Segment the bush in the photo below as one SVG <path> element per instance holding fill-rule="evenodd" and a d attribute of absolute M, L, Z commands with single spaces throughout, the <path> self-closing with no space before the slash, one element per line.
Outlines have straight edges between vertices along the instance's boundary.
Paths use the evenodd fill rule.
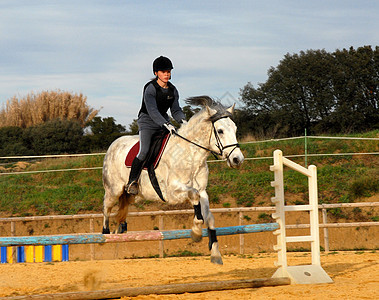
<path fill-rule="evenodd" d="M 23 130 L 19 127 L 4 127 L 0 129 L 0 156 L 7 156 L 28 155 L 32 153 L 26 146 L 23 140 Z"/>
<path fill-rule="evenodd" d="M 83 129 L 78 122 L 74 121 L 62 120 L 58 120 L 49 121 L 45 123 L 25 129 L 23 135 L 24 142 L 26 143 L 28 149 L 33 150 L 33 155 L 76 153 L 88 150 L 83 143 Z"/>
<path fill-rule="evenodd" d="M 373 194 L 379 192 L 379 183 L 376 177 L 364 177 L 354 181 L 350 186 L 349 189 L 349 194 L 354 198 L 366 197 L 370 197 L 372 193 Z"/>

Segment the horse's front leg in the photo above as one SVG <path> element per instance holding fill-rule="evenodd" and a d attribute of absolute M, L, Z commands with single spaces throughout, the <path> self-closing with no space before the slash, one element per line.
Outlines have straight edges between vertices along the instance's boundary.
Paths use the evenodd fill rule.
<path fill-rule="evenodd" d="M 200 242 L 202 239 L 202 227 L 204 223 L 204 219 L 202 213 L 200 201 L 199 200 L 197 204 L 193 204 L 194 210 L 194 214 L 193 225 L 191 229 L 191 237 L 194 242 Z"/>
<path fill-rule="evenodd" d="M 202 214 L 204 218 L 206 226 L 208 227 L 209 249 L 211 252 L 211 262 L 217 264 L 223 264 L 222 258 L 219 249 L 215 226 L 215 220 L 213 215 L 210 210 L 209 205 L 209 201 L 207 192 L 205 190 L 200 193 L 201 198 L 200 199 Z"/>
<path fill-rule="evenodd" d="M 178 202 L 184 202 L 189 201 L 193 205 L 194 209 L 194 216 L 193 225 L 191 229 L 191 237 L 194 242 L 200 242 L 202 239 L 202 227 L 204 223 L 200 201 L 200 194 L 198 190 L 188 185 L 177 182 L 173 183 L 172 182 L 172 186 L 176 185 L 172 192 L 171 196 Z"/>
<path fill-rule="evenodd" d="M 194 242 L 200 242 L 202 239 L 202 229 L 204 222 L 204 218 L 202 212 L 200 200 L 201 199 L 199 191 L 193 188 L 189 188 L 188 194 L 188 198 L 194 208 L 194 214 L 193 225 L 191 229 L 191 237 Z"/>

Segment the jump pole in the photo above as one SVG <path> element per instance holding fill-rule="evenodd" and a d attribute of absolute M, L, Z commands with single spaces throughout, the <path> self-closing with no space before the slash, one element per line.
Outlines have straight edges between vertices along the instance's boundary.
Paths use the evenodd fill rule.
<path fill-rule="evenodd" d="M 155 230 L 149 231 L 132 231 L 121 234 L 75 234 L 46 236 L 32 236 L 10 237 L 0 237 L 0 247 L 7 246 L 39 245 L 84 244 L 93 244 L 116 243 L 126 242 L 149 241 L 170 240 L 191 238 L 191 232 L 190 228 L 185 230 L 173 230 L 159 231 Z M 258 232 L 273 231 L 278 229 L 279 225 L 276 223 L 265 223 L 261 224 L 256 224 L 216 228 L 216 234 L 219 236 Z M 203 237 L 208 236 L 208 230 L 203 228 L 202 233 Z"/>
<path fill-rule="evenodd" d="M 174 294 L 193 293 L 215 291 L 230 290 L 248 288 L 253 288 L 288 285 L 290 284 L 290 278 L 269 278 L 267 279 L 248 279 L 223 281 L 201 282 L 191 283 L 175 284 L 159 285 L 139 287 L 91 291 L 67 292 L 63 293 L 47 294 L 31 295 L 11 297 L 9 299 L 15 300 L 28 299 L 44 300 L 51 299 L 58 299 L 62 300 L 69 299 L 107 299 L 125 297 L 133 297 L 141 295 L 146 295 L 155 294 L 159 295 L 170 294 Z"/>

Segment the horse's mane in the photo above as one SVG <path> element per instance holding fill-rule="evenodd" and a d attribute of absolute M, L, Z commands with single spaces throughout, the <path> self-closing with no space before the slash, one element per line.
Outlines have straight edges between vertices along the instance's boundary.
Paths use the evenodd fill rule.
<path fill-rule="evenodd" d="M 221 118 L 225 117 L 229 117 L 232 118 L 232 114 L 228 111 L 226 107 L 221 104 L 220 102 L 216 101 L 210 97 L 205 95 L 202 96 L 190 97 L 185 100 L 186 104 L 197 106 L 201 106 L 203 109 L 207 107 L 216 110 L 216 113 L 209 118 L 210 121 L 214 122 Z"/>

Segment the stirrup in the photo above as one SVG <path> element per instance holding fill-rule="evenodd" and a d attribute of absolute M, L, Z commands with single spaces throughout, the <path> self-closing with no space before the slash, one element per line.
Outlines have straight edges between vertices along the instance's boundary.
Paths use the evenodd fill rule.
<path fill-rule="evenodd" d="M 132 181 L 132 182 L 128 184 L 126 188 L 126 192 L 131 195 L 137 195 L 138 193 L 138 182 L 136 181 Z"/>

